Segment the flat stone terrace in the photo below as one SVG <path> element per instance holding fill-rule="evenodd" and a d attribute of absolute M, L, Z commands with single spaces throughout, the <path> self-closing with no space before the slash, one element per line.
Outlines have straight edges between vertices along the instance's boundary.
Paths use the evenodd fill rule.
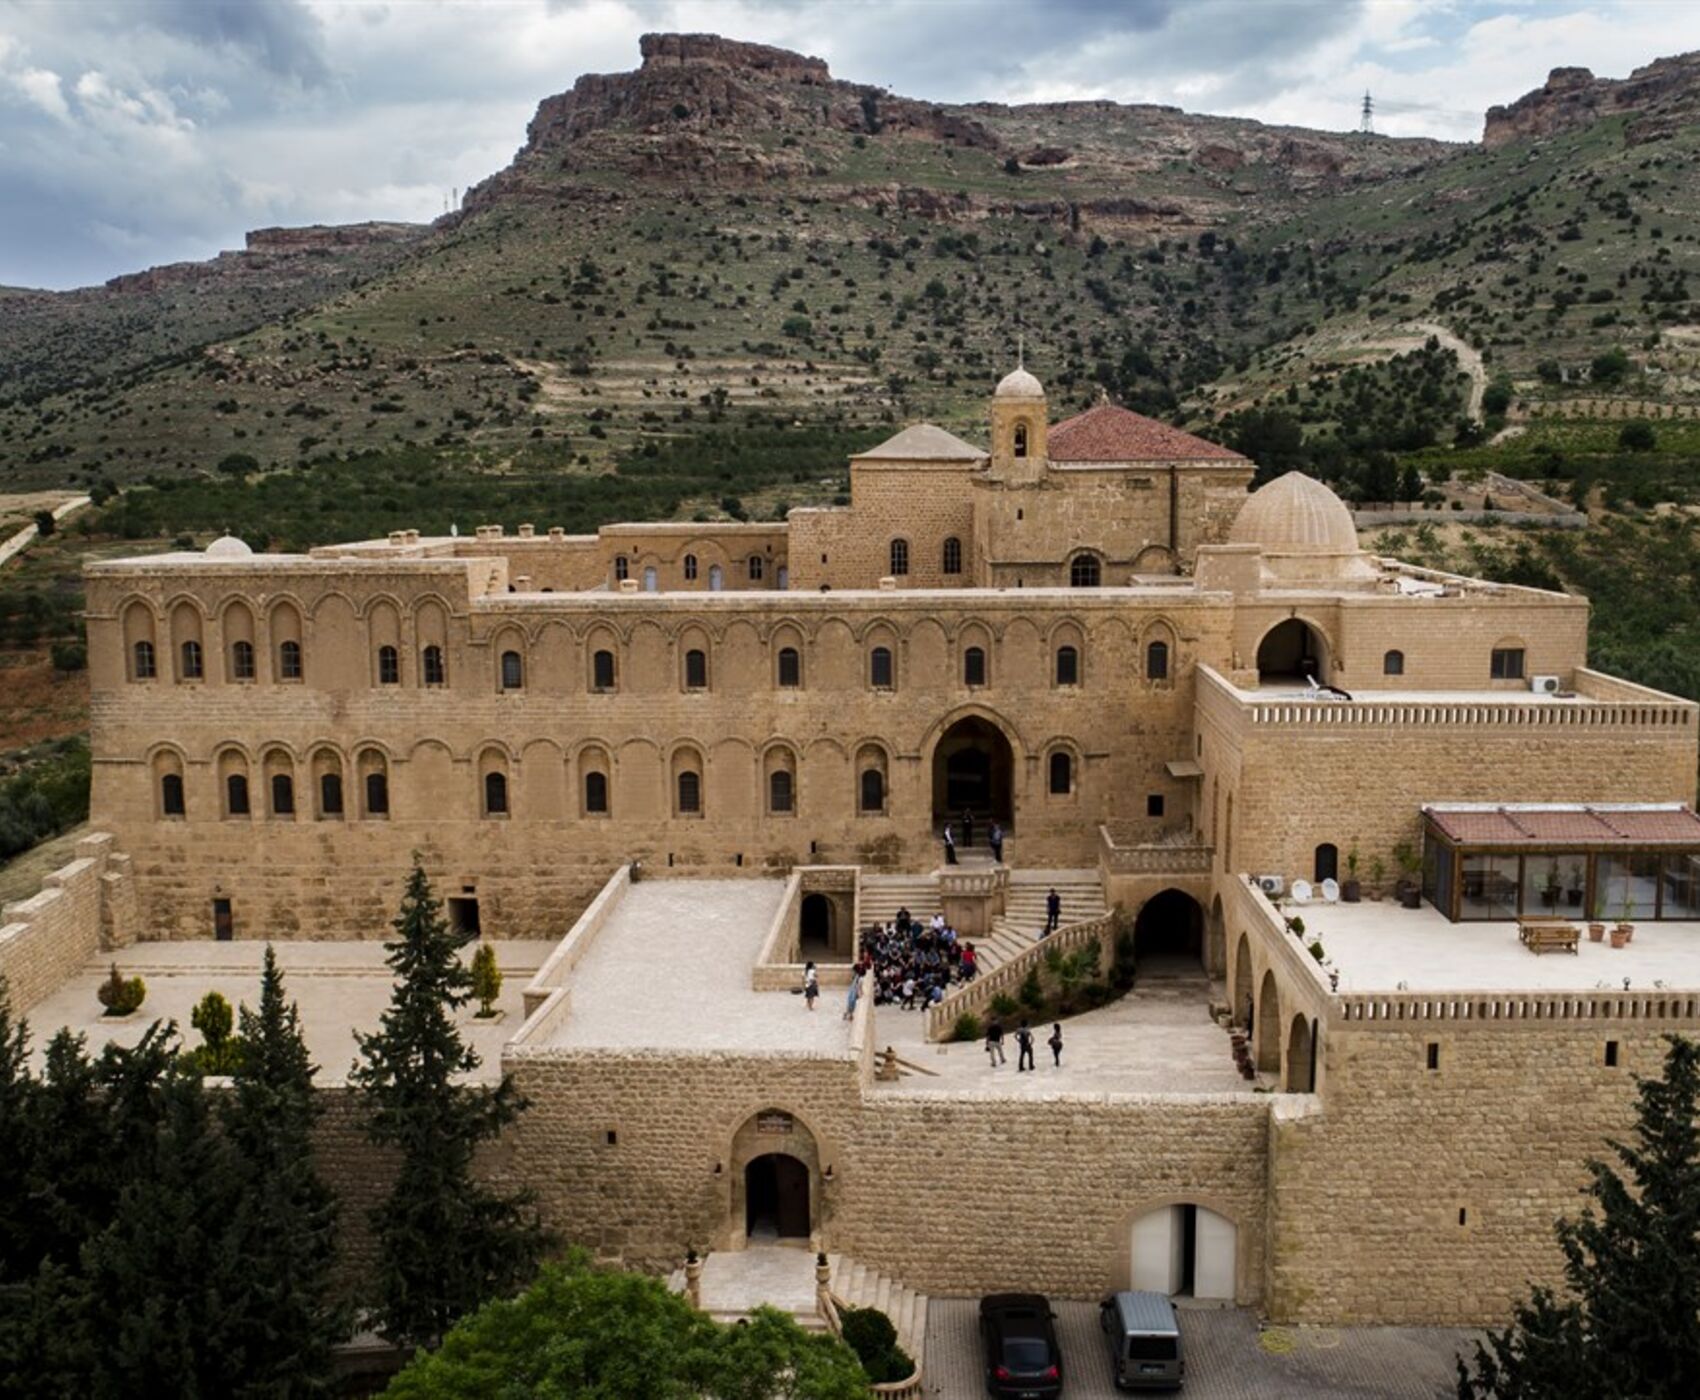
<path fill-rule="evenodd" d="M 1223 985 L 1207 980 L 1194 966 L 1192 974 L 1140 977 L 1133 992 L 1116 1002 L 1062 1021 L 1064 1044 L 1061 1068 L 1055 1067 L 1046 1042 L 1052 1023 L 1034 1024 L 1036 1069 L 1019 1073 L 1014 1034 L 1020 1015 L 1005 1021 L 1005 1065 L 992 1067 L 983 1042 L 934 1044 L 924 1041 L 924 1015 L 887 1005 L 875 1008 L 874 1044 L 879 1051 L 891 1046 L 900 1058 L 926 1071 L 875 1085 L 875 1092 L 932 1093 L 940 1095 L 1037 1098 L 1058 1094 L 1222 1094 L 1251 1092 L 1253 1083 L 1242 1078 L 1233 1064 L 1229 1034 L 1208 1016 L 1208 1003 L 1225 999 Z"/>
<path fill-rule="evenodd" d="M 799 994 L 753 991 L 750 975 L 783 897 L 784 881 L 756 879 L 676 880 L 655 879 L 632 885 L 570 977 L 571 1011 L 547 1045 L 573 1049 L 642 1049 L 687 1052 L 842 1054 L 850 1050 L 850 1027 L 843 1017 L 845 991 L 825 989 L 812 1014 Z"/>
<path fill-rule="evenodd" d="M 1700 922 L 1637 920 L 1630 944 L 1621 949 L 1589 941 L 1585 919 L 1574 920 L 1581 934 L 1577 954 L 1558 952 L 1532 953 L 1521 944 L 1515 921 L 1451 922 L 1430 905 L 1408 911 L 1392 901 L 1366 901 L 1356 904 L 1282 904 L 1282 914 L 1303 917 L 1306 943 L 1318 938 L 1340 974 L 1340 993 L 1396 991 L 1515 992 L 1622 990 L 1627 977 L 1632 991 L 1700 989 Z"/>
<path fill-rule="evenodd" d="M 47 1042 L 63 1026 L 85 1036 L 92 1055 L 108 1042 L 135 1045 L 155 1020 L 175 1020 L 185 1046 L 202 1043 L 189 1021 L 193 1008 L 208 991 L 220 991 L 233 1006 L 257 1006 L 265 943 L 256 939 L 224 942 L 144 942 L 90 962 L 30 1011 L 31 1045 L 38 1068 Z M 274 943 L 288 996 L 300 1009 L 307 1046 L 322 1086 L 342 1083 L 358 1054 L 353 1032 L 376 1030 L 389 1002 L 393 984 L 380 941 L 305 941 Z M 501 1047 L 523 1020 L 522 989 L 556 944 L 548 940 L 492 941 L 505 982 L 496 1007 L 505 1014 L 495 1021 L 479 1020 L 471 1003 L 458 1014 L 462 1032 L 484 1060 L 476 1077 L 490 1083 L 499 1078 Z M 114 960 L 125 977 L 142 976 L 148 994 L 140 1011 L 118 1022 L 104 1016 L 96 992 Z"/>

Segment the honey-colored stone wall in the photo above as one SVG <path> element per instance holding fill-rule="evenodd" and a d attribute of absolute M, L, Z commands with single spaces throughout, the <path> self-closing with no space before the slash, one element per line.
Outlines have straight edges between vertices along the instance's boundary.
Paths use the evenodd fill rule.
<path fill-rule="evenodd" d="M 114 850 L 112 835 L 97 831 L 78 843 L 76 859 L 44 877 L 41 889 L 29 898 L 7 904 L 0 914 L 0 980 L 4 980 L 13 1016 L 22 1017 L 105 947 L 125 942 L 132 936 L 134 894 L 128 857 Z"/>

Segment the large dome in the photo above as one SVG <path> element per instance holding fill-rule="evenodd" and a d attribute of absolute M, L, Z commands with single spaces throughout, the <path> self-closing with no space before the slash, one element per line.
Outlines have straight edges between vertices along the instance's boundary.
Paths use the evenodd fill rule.
<path fill-rule="evenodd" d="M 994 398 L 1041 398 L 1045 394 L 1041 383 L 1034 375 L 1023 367 L 1019 367 L 1005 376 L 995 388 Z"/>
<path fill-rule="evenodd" d="M 207 557 L 232 559 L 250 557 L 253 551 L 244 541 L 226 533 L 209 544 L 204 552 Z"/>
<path fill-rule="evenodd" d="M 1333 554 L 1357 553 L 1359 546 L 1357 532 L 1349 509 L 1328 486 L 1294 470 L 1253 492 L 1240 511 L 1229 536 L 1232 543 L 1258 545 L 1273 553 Z"/>

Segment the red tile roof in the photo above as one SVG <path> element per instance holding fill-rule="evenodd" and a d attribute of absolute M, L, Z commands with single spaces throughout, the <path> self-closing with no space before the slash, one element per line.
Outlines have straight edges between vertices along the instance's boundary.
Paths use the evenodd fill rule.
<path fill-rule="evenodd" d="M 1227 448 L 1113 404 L 1103 402 L 1049 429 L 1048 456 L 1054 462 L 1197 461 L 1245 462 L 1247 458 Z"/>
<path fill-rule="evenodd" d="M 1426 809 L 1430 818 L 1443 833 L 1458 844 L 1506 846 L 1621 844 L 1627 846 L 1677 845 L 1700 846 L 1700 817 L 1687 807 L 1622 810 L 1607 808 L 1567 808 L 1465 810 L 1431 807 Z"/>

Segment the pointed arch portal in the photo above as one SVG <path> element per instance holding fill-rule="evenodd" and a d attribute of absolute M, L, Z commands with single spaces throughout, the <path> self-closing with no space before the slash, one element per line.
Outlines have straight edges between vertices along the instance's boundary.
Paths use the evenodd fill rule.
<path fill-rule="evenodd" d="M 935 822 L 957 819 L 965 810 L 971 812 L 978 824 L 994 819 L 1008 826 L 1013 818 L 1014 755 L 1009 739 L 994 722 L 973 714 L 957 721 L 942 734 L 933 752 L 933 814 Z"/>

